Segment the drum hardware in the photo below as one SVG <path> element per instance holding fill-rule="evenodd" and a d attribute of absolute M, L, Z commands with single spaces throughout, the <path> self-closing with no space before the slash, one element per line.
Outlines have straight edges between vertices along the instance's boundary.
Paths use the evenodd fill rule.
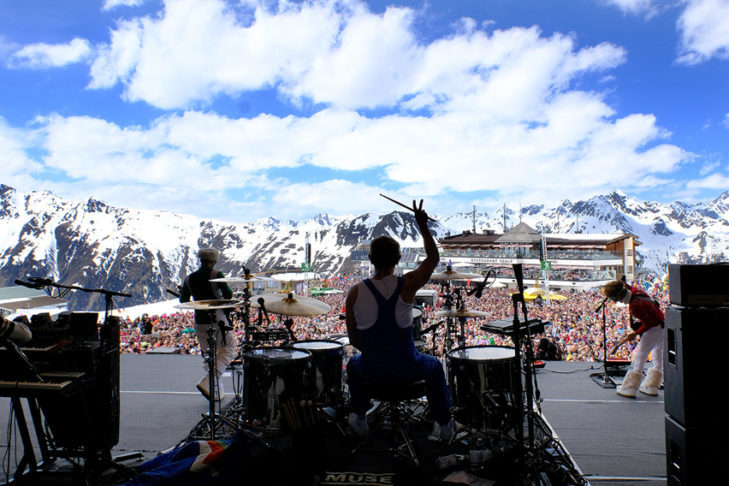
<path fill-rule="evenodd" d="M 478 274 L 470 273 L 463 273 L 457 272 L 452 270 L 451 266 L 447 266 L 445 272 L 434 273 L 431 275 L 430 280 L 441 281 L 445 282 L 453 280 L 471 280 L 480 279 L 484 277 Z"/>
<path fill-rule="evenodd" d="M 518 446 L 525 456 L 532 456 L 539 451 L 535 441 L 535 415 L 541 412 L 540 402 L 541 398 L 532 364 L 535 360 L 527 309 L 524 293 L 522 264 L 512 264 L 519 292 L 512 294 L 513 316 L 513 322 L 512 341 L 515 345 L 516 357 L 519 368 L 519 375 L 522 376 L 522 365 L 526 389 L 523 389 L 521 379 L 517 380 L 515 394 L 515 406 L 517 417 L 517 423 L 522 425 L 516 428 L 516 438 Z M 524 438 L 524 430 L 523 426 L 525 415 L 527 420 L 527 439 L 525 445 Z M 521 349 L 523 345 L 525 350 L 525 359 L 521 360 Z M 519 309 L 520 305 L 524 321 L 519 320 Z M 526 409 L 525 407 L 523 394 L 526 394 Z"/>
<path fill-rule="evenodd" d="M 228 428 L 244 434 L 250 438 L 258 442 L 265 447 L 272 448 L 271 444 L 267 441 L 265 436 L 254 430 L 252 430 L 239 420 L 223 413 L 220 409 L 220 403 L 216 411 L 216 401 L 218 390 L 218 378 L 216 368 L 216 341 L 215 334 L 216 330 L 214 326 L 209 326 L 207 331 L 208 355 L 205 360 L 208 366 L 209 406 L 209 410 L 192 430 L 188 436 L 187 440 L 194 440 L 204 438 L 208 438 L 211 440 L 218 438 L 218 432 Z M 224 435 L 229 435 L 228 431 Z"/>

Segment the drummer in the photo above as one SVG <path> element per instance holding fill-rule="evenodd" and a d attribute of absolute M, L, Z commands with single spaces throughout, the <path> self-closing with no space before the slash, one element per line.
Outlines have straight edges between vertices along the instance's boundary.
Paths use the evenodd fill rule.
<path fill-rule="evenodd" d="M 236 345 L 234 335 L 224 330 L 230 325 L 224 310 L 195 310 L 195 320 L 194 327 L 203 357 L 206 358 L 208 351 L 208 330 L 210 326 L 216 326 L 216 371 L 218 378 L 218 389 L 214 399 L 221 401 L 224 395 L 223 385 L 220 378 L 236 354 Z M 198 254 L 200 261 L 200 268 L 188 276 L 183 283 L 180 296 L 180 302 L 189 302 L 192 296 L 195 301 L 214 299 L 231 299 L 233 294 L 227 283 L 217 282 L 210 282 L 211 279 L 223 278 L 225 274 L 213 268 L 219 257 L 218 249 L 199 249 Z M 195 386 L 206 398 L 210 399 L 209 380 L 207 360 L 203 360 L 203 366 L 205 373 Z"/>
<path fill-rule="evenodd" d="M 450 413 L 450 395 L 446 384 L 443 367 L 437 358 L 417 352 L 413 343 L 412 310 L 416 291 L 426 283 L 440 260 L 434 239 L 427 226 L 428 214 L 422 209 L 422 199 L 418 208 L 413 200 L 415 220 L 423 237 L 426 257 L 417 268 L 401 277 L 395 277 L 394 271 L 401 257 L 399 244 L 392 238 L 385 236 L 378 237 L 371 242 L 369 258 L 375 269 L 374 275 L 351 288 L 346 299 L 346 320 L 350 343 L 360 350 L 361 354 L 353 356 L 347 364 L 348 384 L 352 406 L 352 411 L 348 418 L 349 425 L 356 434 L 364 437 L 369 431 L 365 413 L 369 407 L 369 401 L 362 388 L 362 380 L 407 382 L 424 379 L 427 385 L 427 397 L 436 422 L 432 436 L 445 440 L 451 440 L 454 433 L 455 423 Z"/>

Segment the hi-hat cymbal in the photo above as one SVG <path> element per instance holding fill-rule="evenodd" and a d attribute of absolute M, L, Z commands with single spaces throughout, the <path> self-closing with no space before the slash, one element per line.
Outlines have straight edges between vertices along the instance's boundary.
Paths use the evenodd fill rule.
<path fill-rule="evenodd" d="M 314 316 L 328 313 L 332 309 L 329 305 L 317 299 L 292 294 L 274 293 L 269 293 L 251 297 L 251 306 L 260 308 L 259 299 L 263 299 L 265 308 L 267 312 L 291 316 Z"/>
<path fill-rule="evenodd" d="M 447 310 L 441 311 L 437 311 L 433 314 L 438 317 L 487 317 L 488 315 L 486 312 L 462 308 L 462 309 Z"/>
<path fill-rule="evenodd" d="M 461 273 L 451 270 L 445 270 L 447 271 L 432 274 L 430 278 L 432 280 L 444 281 L 447 280 L 464 280 L 483 279 L 482 275 L 470 273 Z"/>
<path fill-rule="evenodd" d="M 230 309 L 242 304 L 244 302 L 234 299 L 211 299 L 207 300 L 191 301 L 178 304 L 176 307 L 181 309 L 204 310 Z"/>

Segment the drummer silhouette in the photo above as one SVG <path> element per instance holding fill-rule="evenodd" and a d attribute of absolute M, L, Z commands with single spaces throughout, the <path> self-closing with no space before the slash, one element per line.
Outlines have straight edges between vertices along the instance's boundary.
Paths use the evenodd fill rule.
<path fill-rule="evenodd" d="M 347 365 L 348 382 L 352 408 L 348 418 L 349 425 L 357 435 L 364 436 L 369 430 L 366 418 L 369 400 L 362 385 L 363 381 L 386 383 L 406 383 L 418 380 L 426 380 L 427 396 L 435 421 L 433 436 L 449 441 L 455 432 L 455 423 L 450 413 L 450 397 L 442 364 L 435 357 L 419 353 L 415 348 L 413 340 L 413 306 L 416 292 L 428 281 L 440 260 L 435 242 L 427 226 L 428 217 L 422 206 L 422 199 L 419 208 L 414 200 L 412 208 L 419 230 L 423 237 L 426 257 L 417 268 L 399 278 L 393 273 L 401 257 L 399 243 L 387 236 L 376 237 L 371 243 L 369 257 L 374 267 L 374 275 L 350 288 L 346 301 L 346 321 L 350 343 L 362 352 L 350 359 Z"/>
<path fill-rule="evenodd" d="M 224 274 L 214 268 L 219 256 L 218 249 L 199 249 L 198 254 L 200 261 L 200 268 L 191 274 L 184 280 L 179 298 L 180 302 L 189 302 L 192 296 L 195 301 L 213 299 L 231 299 L 233 294 L 231 289 L 226 283 L 218 282 L 210 282 L 211 279 L 223 278 Z M 236 354 L 236 344 L 232 332 L 228 337 L 225 329 L 229 324 L 226 314 L 222 309 L 217 310 L 195 310 L 195 330 L 203 358 L 207 358 L 208 348 L 208 330 L 211 326 L 215 326 L 216 348 L 216 372 L 219 379 Z M 204 359 L 203 366 L 205 373 L 195 386 L 206 398 L 210 399 L 208 368 L 207 359 Z M 218 387 L 215 394 L 215 399 L 219 401 L 223 399 L 224 393 L 222 382 L 217 379 Z"/>

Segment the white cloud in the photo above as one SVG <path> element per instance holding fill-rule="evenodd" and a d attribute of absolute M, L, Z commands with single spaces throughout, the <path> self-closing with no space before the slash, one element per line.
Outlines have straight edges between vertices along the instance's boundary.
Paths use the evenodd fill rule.
<path fill-rule="evenodd" d="M 697 179 L 689 181 L 686 185 L 687 189 L 716 189 L 724 191 L 729 185 L 729 177 L 721 174 L 714 173 L 702 179 Z"/>
<path fill-rule="evenodd" d="M 685 7 L 678 21 L 678 28 L 681 38 L 679 49 L 679 61 L 688 64 L 693 64 L 705 61 L 713 57 L 724 59 L 729 59 L 729 0 L 685 0 Z"/>
<path fill-rule="evenodd" d="M 90 116 L 50 115 L 39 119 L 32 132 L 18 129 L 18 133 L 42 136 L 43 165 L 83 184 L 103 188 L 121 204 L 126 197 L 130 206 L 148 203 L 162 208 L 200 214 L 202 205 L 225 198 L 226 190 L 248 195 L 234 208 L 272 213 L 269 203 L 303 215 L 317 211 L 354 212 L 383 207 L 378 194 L 384 191 L 407 199 L 427 197 L 441 208 L 461 192 L 493 191 L 495 198 L 528 202 L 538 195 L 543 203 L 606 191 L 664 185 L 691 155 L 670 142 L 652 114 L 617 114 L 600 93 L 575 90 L 584 73 L 602 74 L 626 61 L 626 50 L 608 43 L 578 48 L 574 37 L 557 33 L 546 37 L 537 27 L 484 31 L 467 20 L 451 35 L 426 43 L 416 40 L 413 24 L 417 11 L 390 7 L 383 14 L 373 14 L 355 0 L 282 3 L 270 8 L 251 0 L 243 10 L 227 9 L 220 0 L 176 0 L 159 15 L 120 21 L 92 64 L 90 88 L 101 89 L 123 84 L 126 98 L 164 108 L 189 107 L 184 113 L 166 114 L 144 126 L 125 126 Z M 234 94 L 272 86 L 292 102 L 313 102 L 327 105 L 309 117 L 265 114 L 239 119 L 189 108 L 227 93 Z M 296 169 L 307 163 L 323 175 L 307 183 L 292 183 L 282 169 Z M 361 107 L 388 106 L 389 115 L 371 116 L 356 112 Z M 427 115 L 413 116 L 411 109 L 426 109 Z"/>
<path fill-rule="evenodd" d="M 144 0 L 105 0 L 102 6 L 102 10 L 107 11 L 114 9 L 118 7 L 136 7 L 142 5 L 144 2 Z"/>
<path fill-rule="evenodd" d="M 648 18 L 656 14 L 658 10 L 657 1 L 655 0 L 599 0 L 602 3 L 616 6 L 625 13 L 637 15 L 644 15 Z"/>
<path fill-rule="evenodd" d="M 79 38 L 75 38 L 66 44 L 53 44 L 39 43 L 27 45 L 23 47 L 11 55 L 10 60 L 10 65 L 14 67 L 24 67 L 36 69 L 59 67 L 83 61 L 91 55 L 92 51 L 91 46 L 88 40 Z"/>
<path fill-rule="evenodd" d="M 32 134 L 24 130 L 11 127 L 4 118 L 0 117 L 0 182 L 20 189 L 35 188 L 32 177 L 43 169 L 42 165 L 28 156 L 26 151 L 33 146 Z"/>
<path fill-rule="evenodd" d="M 537 28 L 516 28 L 487 34 L 472 27 L 424 46 L 415 39 L 412 22 L 417 14 L 411 9 L 390 7 L 382 14 L 371 13 L 357 0 L 321 0 L 298 4 L 282 3 L 273 12 L 256 3 L 248 17 L 230 11 L 221 0 L 181 0 L 167 3 L 163 16 L 124 20 L 111 34 L 111 43 L 102 47 L 91 68 L 91 88 L 107 88 L 122 82 L 128 100 L 141 101 L 163 108 L 183 108 L 206 102 L 223 93 L 232 94 L 274 86 L 294 102 L 311 101 L 345 109 L 383 106 L 408 108 L 461 109 L 464 105 L 474 109 L 521 111 L 584 72 L 607 70 L 625 61 L 625 50 L 607 43 L 577 50 L 571 37 L 556 35 L 544 39 Z"/>
<path fill-rule="evenodd" d="M 381 189 L 375 186 L 338 179 L 332 179 L 316 183 L 297 183 L 284 185 L 276 190 L 272 199 L 277 207 L 305 208 L 305 215 L 310 215 L 318 211 L 331 213 L 334 207 L 339 214 L 360 214 L 366 212 L 388 212 L 399 208 L 379 196 Z M 399 194 L 390 194 L 390 197 L 397 199 Z M 408 201 L 407 197 L 399 200 Z"/>
<path fill-rule="evenodd" d="M 705 176 L 710 173 L 712 172 L 720 166 L 720 162 L 716 161 L 711 162 L 710 160 L 709 162 L 705 162 L 702 166 L 699 172 L 700 176 Z"/>

